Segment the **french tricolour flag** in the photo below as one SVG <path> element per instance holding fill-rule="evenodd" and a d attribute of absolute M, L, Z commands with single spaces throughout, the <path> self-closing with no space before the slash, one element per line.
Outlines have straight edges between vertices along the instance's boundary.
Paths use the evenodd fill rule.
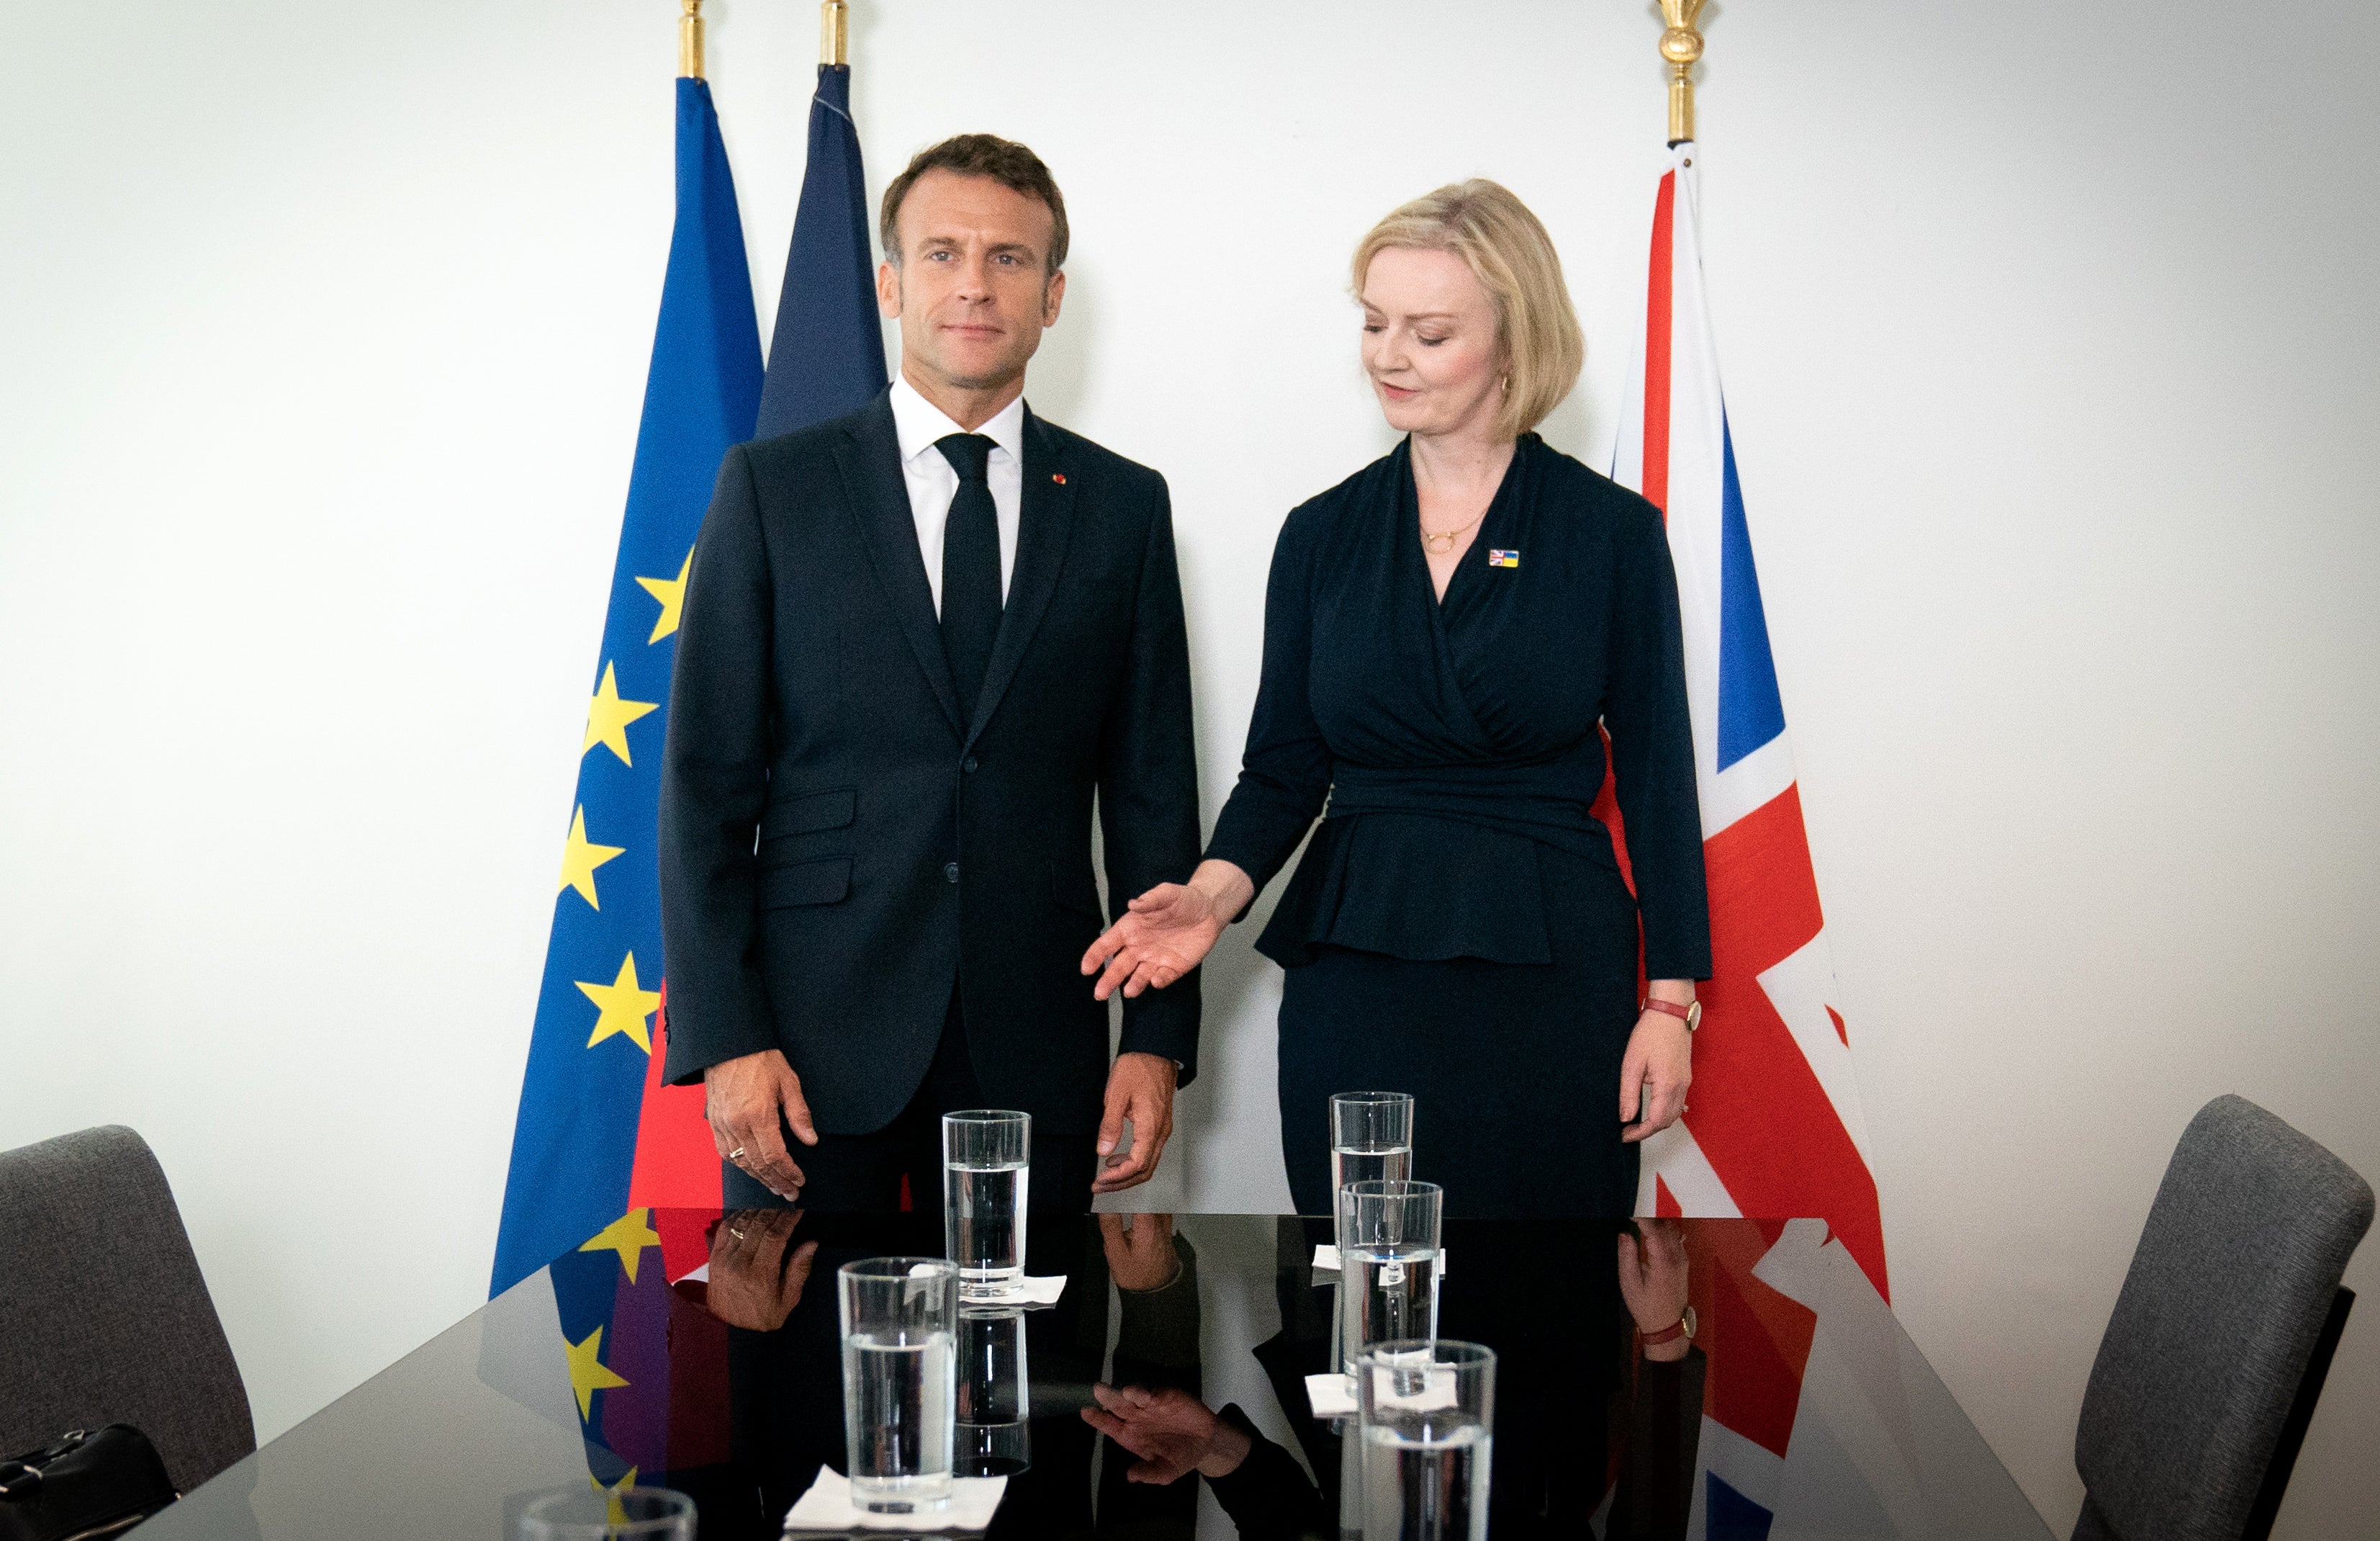
<path fill-rule="evenodd" d="M 1877 1197 L 1844 1019 L 1835 1006 L 1835 986 L 1726 414 L 1704 288 L 1698 240 L 1696 144 L 1676 143 L 1655 203 L 1641 366 L 1629 374 L 1613 475 L 1664 509 L 1678 582 L 1708 881 L 1714 976 L 1701 990 L 1706 1013 L 1696 1039 L 1690 1109 L 1678 1125 L 1645 1143 L 1639 1213 L 1822 1218 L 1882 1294 L 1888 1280 Z"/>

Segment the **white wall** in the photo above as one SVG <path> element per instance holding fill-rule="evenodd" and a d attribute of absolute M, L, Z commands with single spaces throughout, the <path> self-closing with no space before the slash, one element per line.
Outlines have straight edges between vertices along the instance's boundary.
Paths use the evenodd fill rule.
<path fill-rule="evenodd" d="M 171 1173 L 269 1437 L 423 1339 L 481 1297 L 667 235 L 674 6 L 653 0 L 12 4 L 0 34 L 0 1147 L 110 1119 L 141 1128 Z M 1773 636 L 1876 1147 L 1900 1313 L 2045 1511 L 2062 1526 L 2079 1502 L 2070 1439 L 2089 1359 L 2171 1141 L 2203 1099 L 2238 1089 L 2380 1175 L 2373 1023 L 2380 673 L 2375 510 L 2374 16 L 2343 0 L 2292 10 L 2208 0 L 2118 13 L 2034 0 L 1961 7 L 1803 2 L 1715 8 L 1702 95 L 1707 269 Z M 1651 7 L 1631 0 L 976 6 L 858 0 L 856 112 L 876 187 L 929 140 L 985 127 L 1033 142 L 1066 186 L 1077 232 L 1067 312 L 1033 374 L 1036 407 L 1172 477 L 1190 596 L 1209 812 L 1226 789 L 1253 690 L 1263 569 L 1280 516 L 1387 443 L 1357 379 L 1341 264 L 1354 236 L 1400 198 L 1473 172 L 1506 179 L 1555 230 L 1591 336 L 1588 380 L 1548 434 L 1600 464 L 1637 300 L 1663 114 Z M 797 186 L 815 19 L 807 0 L 712 0 L 712 62 L 768 320 Z M 1207 1077 L 1186 1096 L 1174 1192 L 1206 1208 L 1272 1204 L 1271 973 L 1240 936 L 1215 968 Z M 2380 1280 L 2369 1247 L 2349 1279 L 2365 1291 L 2281 1524 L 2289 1536 L 2345 1535 L 2380 1514 Z"/>

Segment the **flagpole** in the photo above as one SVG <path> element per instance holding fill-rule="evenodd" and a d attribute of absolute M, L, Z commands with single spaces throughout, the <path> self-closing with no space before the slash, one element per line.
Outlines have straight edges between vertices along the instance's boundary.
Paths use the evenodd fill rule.
<path fill-rule="evenodd" d="M 678 73 L 680 78 L 700 79 L 704 75 L 704 25 L 700 13 L 701 0 L 681 0 L 683 13 L 679 21 L 679 59 Z"/>
<path fill-rule="evenodd" d="M 1672 147 L 1695 137 L 1692 69 L 1704 52 L 1704 41 L 1695 24 L 1706 0 L 1659 0 L 1665 29 L 1659 41 L 1659 51 L 1670 67 L 1668 141 Z"/>
<path fill-rule="evenodd" d="M 845 0 L 822 0 L 820 7 L 820 63 L 825 66 L 843 67 L 847 65 L 847 26 L 848 7 Z"/>

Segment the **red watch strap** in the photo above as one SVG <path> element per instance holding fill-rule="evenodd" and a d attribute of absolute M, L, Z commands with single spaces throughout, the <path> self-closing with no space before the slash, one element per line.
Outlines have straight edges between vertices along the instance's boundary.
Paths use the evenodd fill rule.
<path fill-rule="evenodd" d="M 1643 1009 L 1657 1011 L 1691 1022 L 1693 1013 L 1690 1006 L 1648 997 L 1643 1001 Z"/>
<path fill-rule="evenodd" d="M 1682 1316 L 1680 1320 L 1661 1331 L 1642 1334 L 1641 1342 L 1644 1347 L 1653 1347 L 1667 1343 L 1687 1334 L 1686 1320 Z"/>

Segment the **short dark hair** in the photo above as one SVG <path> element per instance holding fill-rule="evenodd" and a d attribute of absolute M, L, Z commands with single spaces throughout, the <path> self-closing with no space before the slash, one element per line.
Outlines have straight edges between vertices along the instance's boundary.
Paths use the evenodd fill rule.
<path fill-rule="evenodd" d="M 929 171 L 944 170 L 960 175 L 990 177 L 1020 193 L 1042 202 L 1054 218 L 1045 271 L 1052 275 L 1062 267 L 1069 248 L 1069 227 L 1062 193 L 1044 163 L 1025 145 L 989 134 L 970 133 L 954 136 L 919 152 L 885 190 L 880 206 L 879 236 L 887 262 L 900 265 L 897 222 L 902 204 L 917 181 Z"/>

